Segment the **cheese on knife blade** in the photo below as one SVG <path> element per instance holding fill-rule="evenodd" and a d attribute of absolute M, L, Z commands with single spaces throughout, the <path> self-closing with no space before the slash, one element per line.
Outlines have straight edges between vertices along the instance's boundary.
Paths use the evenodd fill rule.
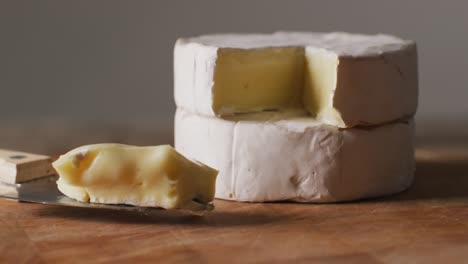
<path fill-rule="evenodd" d="M 271 34 L 231 34 L 209 35 L 178 40 L 174 49 L 174 81 L 176 106 L 195 113 L 210 116 L 225 116 L 269 110 L 285 110 L 304 107 L 308 114 L 321 120 L 325 123 L 343 128 L 361 125 L 375 125 L 413 116 L 417 106 L 418 87 L 417 70 L 417 53 L 415 43 L 387 35 L 367 35 L 340 33 L 279 32 Z"/>
<path fill-rule="evenodd" d="M 186 209 L 195 212 L 202 212 L 213 208 L 211 204 L 214 197 L 217 171 L 203 164 L 189 160 L 180 154 L 168 145 L 145 147 L 141 147 L 118 144 L 96 144 L 77 148 L 61 156 L 53 165 L 60 177 L 57 183 L 60 191 L 66 195 L 79 201 L 112 204 L 125 204 L 148 207 L 160 207 L 168 209 Z"/>
<path fill-rule="evenodd" d="M 175 117 L 175 148 L 188 157 L 196 159 L 219 170 L 215 197 L 230 200 L 258 202 L 288 200 L 303 202 L 332 202 L 353 200 L 395 193 L 405 189 L 412 183 L 414 171 L 413 120 L 395 122 L 374 127 L 341 129 L 328 125 L 309 117 L 303 117 L 301 112 L 263 113 L 235 116 L 228 119 L 201 116 L 179 109 Z"/>

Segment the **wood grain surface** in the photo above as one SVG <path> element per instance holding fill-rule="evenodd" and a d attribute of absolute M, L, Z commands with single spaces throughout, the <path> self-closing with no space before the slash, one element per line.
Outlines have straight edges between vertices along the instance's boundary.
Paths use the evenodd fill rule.
<path fill-rule="evenodd" d="M 393 196 L 357 202 L 320 205 L 316 204 L 276 203 L 261 204 L 215 201 L 216 210 L 202 217 L 192 216 L 182 212 L 157 210 L 149 214 L 91 209 L 39 205 L 0 199 L 0 263 L 287 263 L 468 263 L 468 141 L 463 138 L 448 142 L 430 142 L 419 144 L 417 151 L 417 171 L 414 185 L 407 191 Z"/>

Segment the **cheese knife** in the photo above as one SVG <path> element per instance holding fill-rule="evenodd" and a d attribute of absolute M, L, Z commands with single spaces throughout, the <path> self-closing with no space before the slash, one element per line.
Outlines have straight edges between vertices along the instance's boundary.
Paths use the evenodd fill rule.
<path fill-rule="evenodd" d="M 156 208 L 129 206 L 131 205 L 120 205 L 89 203 L 81 202 L 70 198 L 62 194 L 58 189 L 56 183 L 58 177 L 51 165 L 51 158 L 48 156 L 10 150 L 0 149 L 0 198 L 4 198 L 23 202 L 38 203 L 42 204 L 92 208 L 113 209 L 131 211 L 144 211 Z"/>

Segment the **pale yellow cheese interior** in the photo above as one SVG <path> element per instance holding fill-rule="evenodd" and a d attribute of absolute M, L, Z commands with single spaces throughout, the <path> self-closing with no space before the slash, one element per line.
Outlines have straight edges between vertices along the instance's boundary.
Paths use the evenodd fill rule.
<path fill-rule="evenodd" d="M 303 72 L 304 68 L 304 49 L 299 47 L 291 47 L 289 48 L 267 48 L 250 50 L 232 49 L 223 49 L 218 51 L 218 56 L 214 78 L 213 103 L 213 108 L 215 112 L 221 114 L 235 112 L 239 113 L 283 108 L 301 107 L 302 103 Z"/>
<path fill-rule="evenodd" d="M 60 157 L 53 165 L 60 177 L 58 183 L 59 190 L 69 197 L 85 202 L 90 202 L 116 204 L 129 204 L 139 206 L 186 209 L 194 211 L 203 211 L 213 207 L 209 204 L 214 198 L 217 171 L 203 164 L 189 160 L 167 145 L 147 147 L 140 147 L 117 144 L 98 144 L 77 148 Z"/>
<path fill-rule="evenodd" d="M 341 119 L 340 115 L 333 106 L 333 97 L 337 83 L 338 59 L 336 55 L 322 50 L 311 49 L 311 50 L 307 49 L 305 54 L 306 58 L 306 63 L 304 77 L 304 85 L 303 102 L 306 109 L 310 115 L 329 122 L 329 123 L 343 125 Z"/>
<path fill-rule="evenodd" d="M 338 66 L 338 59 L 336 55 L 322 50 L 311 50 L 300 47 L 288 47 L 284 48 L 267 48 L 246 50 L 238 49 L 222 49 L 218 51 L 218 56 L 214 78 L 213 97 L 213 111 L 220 116 L 231 114 L 253 112 L 265 110 L 279 110 L 295 108 L 305 108 L 311 116 L 340 124 L 342 123 L 339 113 L 333 107 L 333 94 L 336 86 Z"/>

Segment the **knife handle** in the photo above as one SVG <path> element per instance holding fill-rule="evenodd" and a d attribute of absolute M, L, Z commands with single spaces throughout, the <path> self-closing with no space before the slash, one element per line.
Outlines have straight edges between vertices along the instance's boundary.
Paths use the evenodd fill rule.
<path fill-rule="evenodd" d="M 10 150 L 0 149 L 0 181 L 11 184 L 21 183 L 24 182 L 55 174 L 55 172 L 51 165 L 51 158 L 48 156 Z"/>

